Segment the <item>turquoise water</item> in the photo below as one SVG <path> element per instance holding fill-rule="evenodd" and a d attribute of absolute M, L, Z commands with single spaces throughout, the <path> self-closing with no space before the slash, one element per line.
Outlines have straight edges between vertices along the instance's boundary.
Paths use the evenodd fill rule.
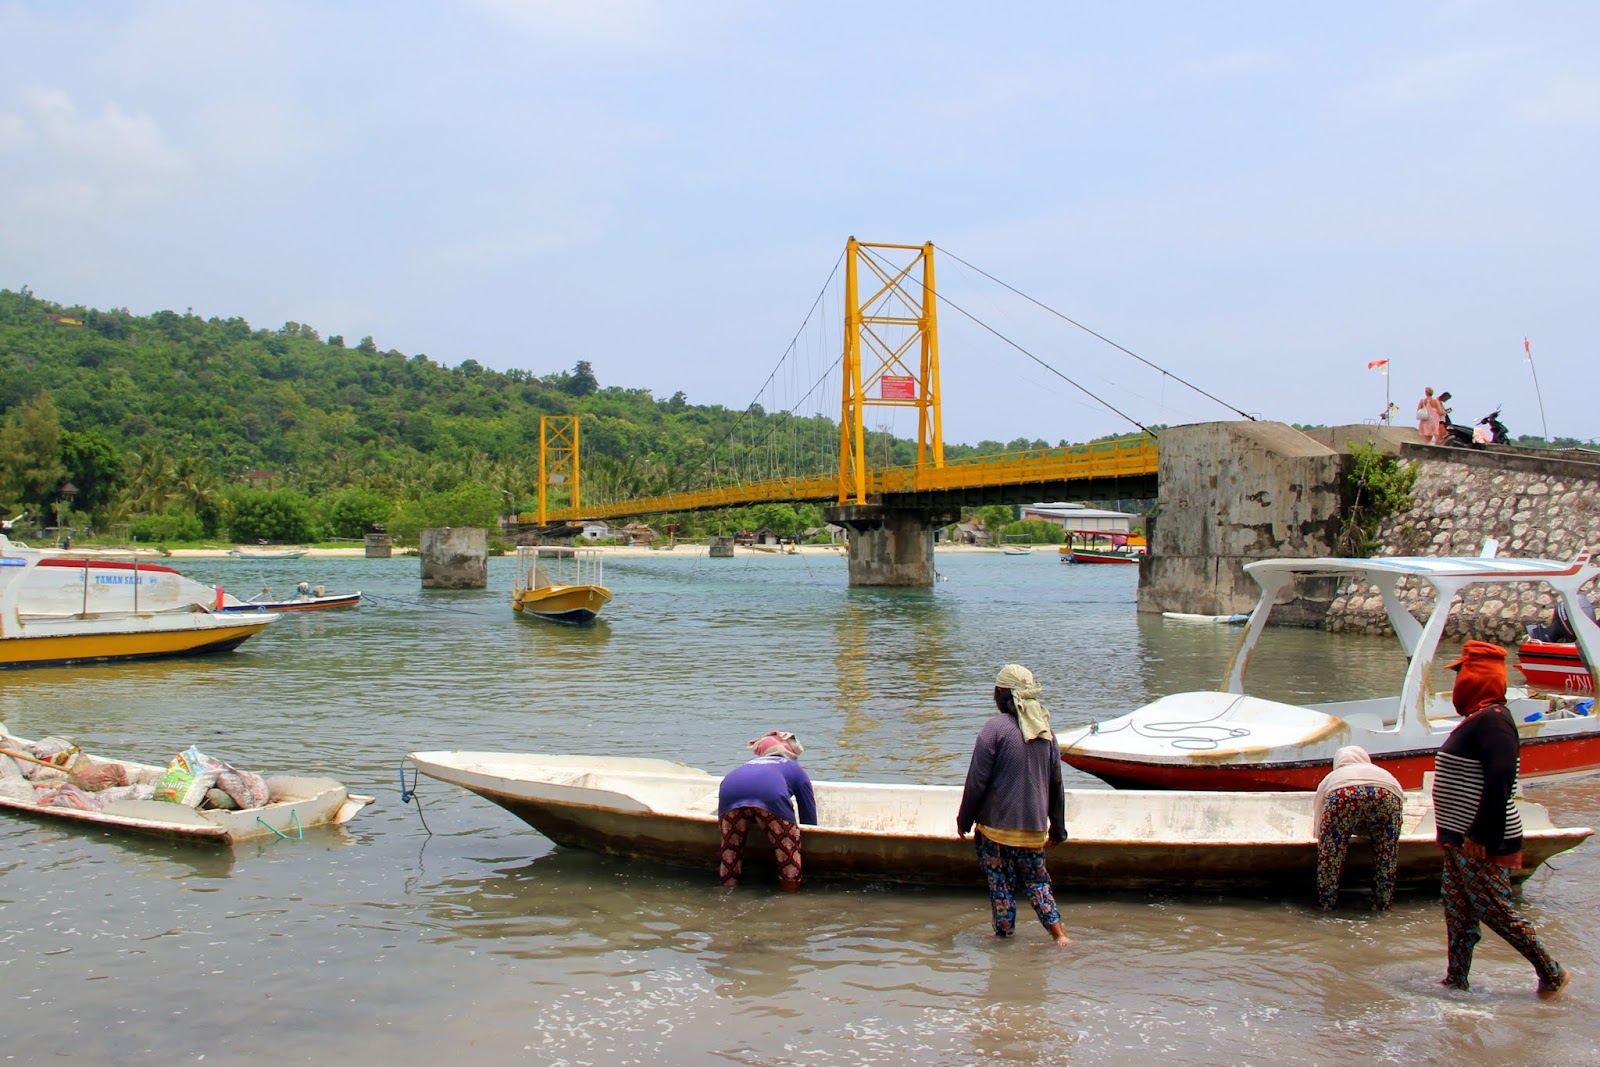
<path fill-rule="evenodd" d="M 422 591 L 417 560 L 181 561 L 184 572 L 243 594 L 302 581 L 370 595 L 359 610 L 286 617 L 232 654 L 195 660 L 0 674 L 0 717 L 21 735 L 74 734 L 90 749 L 159 762 L 192 743 L 247 768 L 330 774 L 379 799 L 347 827 L 218 853 L 129 840 L 10 818 L 0 819 L 0 956 L 7 977 L 6 1058 L 33 1063 L 56 1053 L 113 1063 L 326 1062 L 337 1055 L 409 1063 L 469 1055 L 481 1063 L 1135 1063 L 1576 1062 L 1600 1058 L 1600 1025 L 1579 1009 L 1600 973 L 1592 917 L 1600 898 L 1592 845 L 1560 859 L 1524 889 L 1525 907 L 1578 980 L 1569 1003 L 1536 1002 L 1531 970 L 1490 934 L 1480 948 L 1472 995 L 1442 993 L 1443 931 L 1436 899 L 1404 897 L 1393 914 L 1373 918 L 1353 899 L 1331 919 L 1311 910 L 1309 885 L 1275 900 L 1103 892 L 1062 900 L 1073 946 L 1060 952 L 1032 925 L 1011 943 L 991 938 L 983 894 L 814 882 L 796 897 L 759 885 L 726 894 L 700 875 L 560 850 L 494 805 L 427 778 L 417 787 L 422 810 L 399 799 L 401 758 L 413 749 L 472 748 L 666 757 L 716 770 L 741 761 L 746 740 L 774 727 L 799 733 L 813 777 L 957 783 L 1000 665 L 1013 660 L 1034 669 L 1059 727 L 1117 713 L 1165 691 L 1215 686 L 1236 632 L 1136 615 L 1134 569 L 1060 565 L 1052 554 L 941 553 L 933 590 L 848 590 L 841 557 L 752 555 L 717 561 L 682 550 L 606 561 L 615 599 L 597 627 L 576 629 L 516 618 L 509 609 L 512 560 L 492 559 L 487 591 Z M 1392 690 L 1404 665 L 1383 640 L 1283 632 L 1260 655 L 1267 693 L 1357 697 Z M 1535 789 L 1564 823 L 1600 823 L 1600 780 Z"/>

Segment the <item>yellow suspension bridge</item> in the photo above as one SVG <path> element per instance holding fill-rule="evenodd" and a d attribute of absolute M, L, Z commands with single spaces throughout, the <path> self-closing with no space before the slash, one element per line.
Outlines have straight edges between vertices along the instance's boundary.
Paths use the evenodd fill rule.
<path fill-rule="evenodd" d="M 1148 435 L 1078 446 L 945 461 L 933 245 L 866 244 L 851 237 L 845 251 L 844 312 L 838 466 L 834 473 L 714 485 L 656 496 L 584 504 L 581 492 L 579 416 L 543 416 L 541 422 L 537 519 L 540 524 L 741 507 L 770 502 L 830 502 L 858 519 L 866 507 L 947 515 L 959 507 L 1065 497 L 1085 498 L 1154 497 L 1158 458 L 1156 437 Z M 918 431 L 915 463 L 899 466 L 870 464 L 864 413 L 869 408 L 908 408 L 916 412 Z"/>

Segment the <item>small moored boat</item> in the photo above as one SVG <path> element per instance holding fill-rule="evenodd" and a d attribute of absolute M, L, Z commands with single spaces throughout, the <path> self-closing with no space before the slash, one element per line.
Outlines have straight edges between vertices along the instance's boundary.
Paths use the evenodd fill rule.
<path fill-rule="evenodd" d="M 290 550 L 278 550 L 266 549 L 258 551 L 246 551 L 236 547 L 227 551 L 227 555 L 237 558 L 252 560 L 290 560 L 303 558 L 307 554 L 305 550 L 294 549 Z"/>
<path fill-rule="evenodd" d="M 331 778 L 285 775 L 265 777 L 268 799 L 262 807 L 234 810 L 190 807 L 186 804 L 148 799 L 111 799 L 98 810 L 36 801 L 50 798 L 52 789 L 68 782 L 60 772 L 55 782 L 28 783 L 26 788 L 35 791 L 33 800 L 11 795 L 23 789 L 0 792 L 0 809 L 19 814 L 101 829 L 189 842 L 229 845 L 256 837 L 298 837 L 308 828 L 344 824 L 375 798 L 349 792 L 343 784 Z M 84 754 L 82 758 L 97 766 L 120 765 L 131 785 L 152 785 L 167 771 L 165 767 Z M 6 736 L 0 724 L 0 758 L 14 759 L 29 742 L 24 739 Z"/>
<path fill-rule="evenodd" d="M 272 590 L 264 586 L 262 592 L 246 600 L 240 600 L 226 595 L 220 612 L 232 614 L 254 612 L 295 612 L 359 606 L 362 598 L 361 592 L 334 594 L 325 593 L 322 586 L 311 586 L 305 582 L 300 582 L 294 596 L 286 598 L 275 597 Z"/>
<path fill-rule="evenodd" d="M 602 563 L 598 551 L 548 546 L 520 546 L 517 551 L 517 570 L 512 599 L 513 610 L 521 614 L 557 622 L 574 623 L 591 623 L 613 596 L 602 583 Z"/>
<path fill-rule="evenodd" d="M 1066 791 L 1067 842 L 1051 851 L 1050 869 L 1056 885 L 1084 889 L 1140 889 L 1266 892 L 1311 895 L 1315 881 L 1317 843 L 1312 824 L 1313 795 L 1305 793 L 1195 793 L 1070 789 Z M 425 775 L 465 788 L 505 808 L 559 845 L 715 872 L 719 838 L 717 813 L 719 778 L 702 770 L 661 759 L 452 751 L 415 752 L 408 757 Z M 802 827 L 807 876 L 969 887 L 983 886 L 970 841 L 954 832 L 962 787 L 813 781 L 819 825 Z M 1398 879 L 1402 884 L 1437 886 L 1443 866 L 1426 795 L 1407 793 Z M 1555 827 L 1542 805 L 1518 801 L 1525 832 L 1523 878 L 1551 857 L 1576 846 L 1593 833 L 1589 827 Z M 759 840 L 748 847 L 747 870 L 769 869 L 773 859 Z M 1371 854 L 1360 845 L 1351 850 L 1347 880 L 1356 885 Z"/>

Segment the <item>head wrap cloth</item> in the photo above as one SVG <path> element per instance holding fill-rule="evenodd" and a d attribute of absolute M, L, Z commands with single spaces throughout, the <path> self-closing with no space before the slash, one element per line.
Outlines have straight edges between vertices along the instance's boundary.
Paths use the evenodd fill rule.
<path fill-rule="evenodd" d="M 1049 739 L 1053 737 L 1049 724 L 1049 710 L 1037 699 L 1043 692 L 1032 674 L 1026 667 L 1016 664 L 1008 664 L 999 672 L 995 683 L 997 687 L 1010 690 L 1025 742 L 1040 738 Z"/>
<path fill-rule="evenodd" d="M 803 746 L 793 733 L 774 730 L 748 742 L 748 745 L 756 757 L 776 754 L 795 759 L 804 751 Z"/>

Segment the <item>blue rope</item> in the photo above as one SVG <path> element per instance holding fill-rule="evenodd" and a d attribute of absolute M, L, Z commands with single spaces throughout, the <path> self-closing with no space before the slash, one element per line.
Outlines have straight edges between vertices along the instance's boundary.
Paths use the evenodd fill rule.
<path fill-rule="evenodd" d="M 410 804 L 415 798 L 419 819 L 430 837 L 433 833 L 426 822 L 423 812 L 423 805 L 415 790 L 419 773 L 414 764 L 411 788 L 407 788 L 405 776 L 405 767 L 406 761 L 403 757 L 399 764 L 399 776 L 400 796 L 403 803 Z"/>

